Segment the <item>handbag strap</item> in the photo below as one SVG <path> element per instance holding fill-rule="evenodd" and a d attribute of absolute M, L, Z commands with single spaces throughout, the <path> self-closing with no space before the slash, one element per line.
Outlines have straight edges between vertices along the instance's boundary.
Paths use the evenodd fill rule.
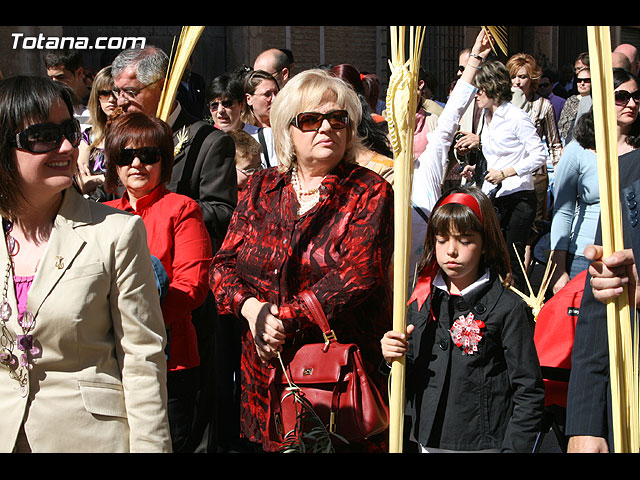
<path fill-rule="evenodd" d="M 304 290 L 300 295 L 312 316 L 312 320 L 321 328 L 325 341 L 325 351 L 331 342 L 338 342 L 334 332 L 331 328 L 322 308 L 315 294 L 310 290 Z"/>
<path fill-rule="evenodd" d="M 262 127 L 258 129 L 258 137 L 262 148 L 265 161 L 266 165 L 267 168 L 271 167 L 269 160 L 268 148 L 267 147 L 263 131 L 264 127 Z"/>

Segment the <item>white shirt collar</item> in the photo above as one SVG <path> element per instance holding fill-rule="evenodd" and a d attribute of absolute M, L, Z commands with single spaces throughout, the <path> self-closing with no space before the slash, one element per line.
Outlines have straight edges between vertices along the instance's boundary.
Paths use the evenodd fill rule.
<path fill-rule="evenodd" d="M 487 269 L 484 274 L 480 277 L 473 283 L 461 291 L 460 295 L 465 295 L 485 284 L 490 281 L 490 271 Z M 438 288 L 448 293 L 450 293 L 445 281 L 441 270 L 438 270 L 436 276 L 433 281 L 433 286 Z"/>

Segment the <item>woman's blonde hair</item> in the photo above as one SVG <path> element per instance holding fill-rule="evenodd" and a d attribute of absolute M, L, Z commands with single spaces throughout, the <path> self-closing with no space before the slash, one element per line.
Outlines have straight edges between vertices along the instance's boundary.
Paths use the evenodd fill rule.
<path fill-rule="evenodd" d="M 353 89 L 342 80 L 321 69 L 310 69 L 295 75 L 283 88 L 275 98 L 271 108 L 270 117 L 274 140 L 274 146 L 279 162 L 279 170 L 283 172 L 289 170 L 297 162 L 295 151 L 290 134 L 292 123 L 297 114 L 311 110 L 327 102 L 334 102 L 338 108 L 347 110 L 349 116 L 348 135 L 347 145 L 343 160 L 348 163 L 355 163 L 355 153 L 362 140 L 358 135 L 357 130 L 362 117 L 362 108 L 359 98 Z"/>
<path fill-rule="evenodd" d="M 92 126 L 92 135 L 91 148 L 95 147 L 105 138 L 107 122 L 108 119 L 106 113 L 102 110 L 99 97 L 101 91 L 112 90 L 113 86 L 113 79 L 111 73 L 111 67 L 107 66 L 102 69 L 96 74 L 92 83 L 92 87 L 88 102 L 88 108 L 90 115 L 90 123 Z"/>

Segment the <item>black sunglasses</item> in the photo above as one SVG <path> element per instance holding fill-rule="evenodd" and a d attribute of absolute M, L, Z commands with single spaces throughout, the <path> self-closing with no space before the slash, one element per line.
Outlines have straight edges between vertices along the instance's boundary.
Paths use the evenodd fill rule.
<path fill-rule="evenodd" d="M 220 102 L 215 101 L 210 103 L 209 106 L 210 110 L 217 111 L 220 105 L 227 109 L 231 108 L 235 102 L 235 100 L 224 100 Z"/>
<path fill-rule="evenodd" d="M 617 106 L 626 106 L 631 98 L 632 98 L 637 105 L 640 104 L 640 90 L 631 93 L 625 90 L 618 90 L 614 92 L 615 98 L 614 96 L 614 101 Z"/>
<path fill-rule="evenodd" d="M 81 139 L 81 132 L 79 120 L 72 118 L 60 124 L 46 123 L 35 124 L 27 128 L 22 132 L 16 135 L 14 145 L 20 149 L 26 150 L 32 153 L 44 153 L 55 150 L 61 145 L 63 138 L 66 138 L 75 149 L 79 146 Z"/>
<path fill-rule="evenodd" d="M 144 164 L 147 165 L 158 163 L 162 158 L 162 153 L 159 147 L 144 147 L 135 149 L 129 148 L 124 148 L 120 150 L 120 154 L 116 162 L 117 166 L 129 166 L 136 157 Z"/>
<path fill-rule="evenodd" d="M 349 123 L 349 118 L 347 110 L 335 110 L 324 114 L 316 112 L 303 112 L 299 114 L 292 120 L 291 124 L 295 126 L 302 131 L 317 131 L 321 126 L 325 119 L 328 121 L 330 126 L 334 129 L 344 129 Z"/>

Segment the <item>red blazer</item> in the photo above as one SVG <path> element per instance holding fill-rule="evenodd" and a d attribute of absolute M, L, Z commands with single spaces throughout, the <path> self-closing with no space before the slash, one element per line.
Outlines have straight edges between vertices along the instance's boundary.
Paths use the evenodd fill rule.
<path fill-rule="evenodd" d="M 106 204 L 142 217 L 147 231 L 147 242 L 151 254 L 159 259 L 167 272 L 170 282 L 168 291 L 162 305 L 162 312 L 169 336 L 169 354 L 168 365 L 169 371 L 197 367 L 200 363 L 195 329 L 191 320 L 191 312 L 204 303 L 209 288 L 208 273 L 212 258 L 212 249 L 210 237 L 204 224 L 200 208 L 196 202 L 188 197 L 170 192 L 164 185 L 160 185 L 152 192 L 138 201 L 134 210 L 130 204 L 127 192 L 122 198 L 107 202 Z"/>

